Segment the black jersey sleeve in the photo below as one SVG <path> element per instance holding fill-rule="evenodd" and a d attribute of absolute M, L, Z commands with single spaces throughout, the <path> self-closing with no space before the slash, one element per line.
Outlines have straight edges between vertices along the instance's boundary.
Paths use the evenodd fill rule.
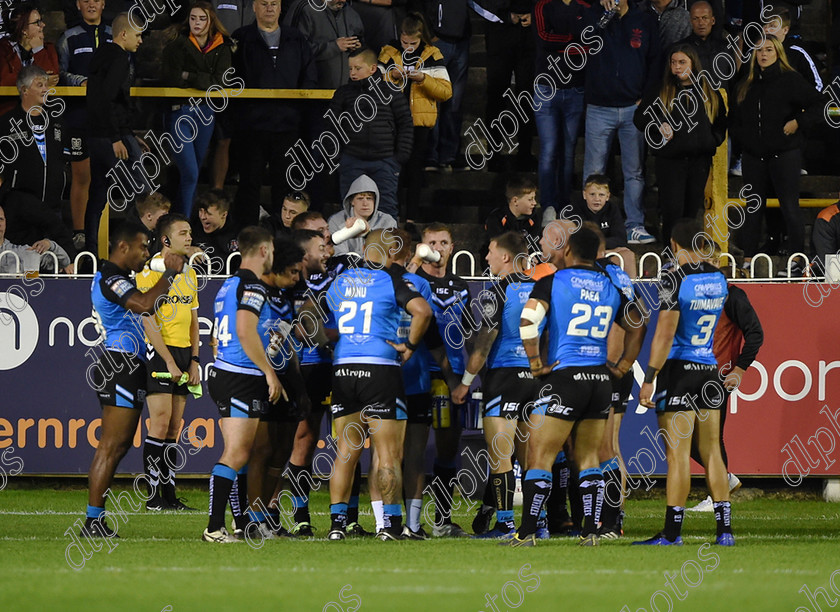
<path fill-rule="evenodd" d="M 250 280 L 242 279 L 237 289 L 237 311 L 242 310 L 249 311 L 259 316 L 264 305 L 269 298 L 267 287 L 261 282 L 257 280 Z"/>
<path fill-rule="evenodd" d="M 398 272 L 387 270 L 388 273 L 393 283 L 395 297 L 398 304 L 403 309 L 407 310 L 406 305 L 413 299 L 418 297 L 422 299 L 422 295 L 406 283 L 402 278 Z"/>
<path fill-rule="evenodd" d="M 664 274 L 659 284 L 659 292 L 660 310 L 679 311 L 679 293 L 684 273 L 681 269 L 678 269 Z"/>
<path fill-rule="evenodd" d="M 530 295 L 531 298 L 540 300 L 550 305 L 553 286 L 554 274 L 551 274 L 540 279 L 536 282 Z"/>
<path fill-rule="evenodd" d="M 115 267 L 104 267 L 100 281 L 100 289 L 104 297 L 110 301 L 126 309 L 126 302 L 138 290 L 136 286 L 128 276 L 121 270 Z"/>
<path fill-rule="evenodd" d="M 735 365 L 746 370 L 755 359 L 764 340 L 763 329 L 756 312 L 752 306 L 747 295 L 740 287 L 729 285 L 729 296 L 724 305 L 724 310 L 726 314 L 741 331 L 744 337 L 744 344 Z"/>

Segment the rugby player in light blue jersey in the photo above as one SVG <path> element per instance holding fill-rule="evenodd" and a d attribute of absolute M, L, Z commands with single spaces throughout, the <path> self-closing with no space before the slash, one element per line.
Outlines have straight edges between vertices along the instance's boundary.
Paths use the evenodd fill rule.
<path fill-rule="evenodd" d="M 717 528 L 716 544 L 728 546 L 734 545 L 730 519 L 729 485 L 720 445 L 720 409 L 726 405 L 723 389 L 718 380 L 717 362 L 713 350 L 714 333 L 728 294 L 726 279 L 719 269 L 704 260 L 713 252 L 713 245 L 699 222 L 683 218 L 672 229 L 671 245 L 678 267 L 662 277 L 660 289 L 660 311 L 643 385 L 640 392 L 640 404 L 657 410 L 661 435 L 664 439 L 668 470 L 666 488 L 667 505 L 664 531 L 649 539 L 634 544 L 659 545 L 682 545 L 681 530 L 687 497 L 690 490 L 690 453 L 694 429 L 698 429 L 698 444 L 712 498 Z M 659 381 L 654 395 L 653 380 Z"/>
<path fill-rule="evenodd" d="M 170 252 L 163 256 L 165 271 L 155 284 L 144 293 L 138 290 L 130 274 L 142 270 L 150 255 L 148 237 L 144 227 L 126 222 L 112 233 L 109 258 L 94 276 L 91 291 L 94 318 L 103 343 L 103 354 L 96 363 L 89 366 L 85 375 L 89 385 L 97 390 L 102 410 L 102 435 L 89 470 L 89 498 L 84 526 L 80 537 L 117 537 L 117 530 L 110 529 L 105 520 L 105 499 L 117 467 L 131 445 L 143 407 L 146 393 L 145 336 L 140 315 L 154 313 L 157 299 L 168 292 L 175 276 L 181 272 L 186 262 L 184 257 Z"/>
<path fill-rule="evenodd" d="M 519 331 L 532 373 L 538 379 L 539 395 L 528 420 L 528 445 L 527 470 L 523 479 L 523 517 L 519 530 L 513 538 L 505 543 L 514 546 L 534 546 L 540 510 L 552 489 L 552 465 L 572 430 L 576 426 L 575 447 L 583 509 L 581 546 L 598 545 L 597 527 L 604 483 L 599 463 L 598 452 L 610 406 L 612 389 L 611 376 L 624 376 L 635 360 L 644 340 L 645 329 L 640 315 L 633 316 L 634 305 L 601 267 L 595 266 L 600 238 L 590 229 L 582 227 L 569 237 L 564 253 L 565 268 L 539 280 L 522 312 Z M 626 330 L 623 357 L 614 369 L 607 366 L 607 337 L 614 320 Z M 549 365 L 543 365 L 540 353 L 541 326 L 547 317 L 548 337 L 547 350 Z"/>

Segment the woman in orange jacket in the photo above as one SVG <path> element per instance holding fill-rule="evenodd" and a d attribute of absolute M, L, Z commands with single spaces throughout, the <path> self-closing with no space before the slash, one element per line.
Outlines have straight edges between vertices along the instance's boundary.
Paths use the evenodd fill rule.
<path fill-rule="evenodd" d="M 414 143 L 412 153 L 401 180 L 400 199 L 404 213 L 399 216 L 408 220 L 415 213 L 419 204 L 419 196 L 422 185 L 422 174 L 428 137 L 438 118 L 438 104 L 452 98 L 452 85 L 440 51 L 432 45 L 424 19 L 419 13 L 411 13 L 401 23 L 399 40 L 383 47 L 379 56 L 380 69 L 384 72 L 386 81 L 394 91 L 408 97 L 414 126 Z"/>

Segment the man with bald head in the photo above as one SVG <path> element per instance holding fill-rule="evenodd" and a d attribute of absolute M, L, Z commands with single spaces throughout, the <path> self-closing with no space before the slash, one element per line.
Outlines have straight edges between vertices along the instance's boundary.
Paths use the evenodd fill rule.
<path fill-rule="evenodd" d="M 402 473 L 401 468 L 407 413 L 400 364 L 409 360 L 421 341 L 433 317 L 431 308 L 424 298 L 402 279 L 399 272 L 390 270 L 393 246 L 400 239 L 389 229 L 371 231 L 365 238 L 363 263 L 337 276 L 326 293 L 326 301 L 337 322 L 340 336 L 334 352 L 333 388 L 331 410 L 337 435 L 336 461 L 330 487 L 332 525 L 328 537 L 331 541 L 347 538 L 347 513 L 354 471 L 364 446 L 365 434 L 369 433 L 377 452 L 378 464 L 371 472 L 383 500 L 384 526 L 375 536 L 382 541 L 402 539 Z M 404 342 L 399 342 L 398 331 L 402 309 L 411 316 L 411 323 Z"/>
<path fill-rule="evenodd" d="M 721 88 L 725 88 L 735 75 L 732 67 L 737 65 L 735 57 L 721 36 L 717 33 L 715 28 L 716 20 L 712 5 L 705 0 L 698 0 L 689 7 L 692 32 L 687 38 L 681 40 L 679 44 L 688 44 L 692 46 L 699 56 L 702 69 L 711 75 L 713 84 Z M 731 62 L 725 58 L 720 58 L 715 61 L 715 57 L 722 53 L 729 56 L 732 60 Z"/>

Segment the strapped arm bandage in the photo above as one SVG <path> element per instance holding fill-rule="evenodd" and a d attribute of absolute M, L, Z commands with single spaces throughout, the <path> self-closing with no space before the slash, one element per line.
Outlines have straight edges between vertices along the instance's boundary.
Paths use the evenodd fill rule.
<path fill-rule="evenodd" d="M 521 318 L 531 322 L 527 325 L 520 325 L 520 339 L 525 340 L 539 338 L 539 326 L 546 314 L 546 308 L 538 301 L 536 308 L 524 308 L 521 314 Z"/>

